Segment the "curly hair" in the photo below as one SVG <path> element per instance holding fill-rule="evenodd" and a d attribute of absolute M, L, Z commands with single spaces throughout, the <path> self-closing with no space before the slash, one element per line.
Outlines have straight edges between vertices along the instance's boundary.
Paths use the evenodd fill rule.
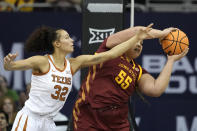
<path fill-rule="evenodd" d="M 30 52 L 38 53 L 45 52 L 52 53 L 54 52 L 54 48 L 52 44 L 58 37 L 58 35 L 56 31 L 58 30 L 48 26 L 41 26 L 43 27 L 38 28 L 30 34 L 31 35 L 27 38 L 25 46 L 25 51 Z"/>

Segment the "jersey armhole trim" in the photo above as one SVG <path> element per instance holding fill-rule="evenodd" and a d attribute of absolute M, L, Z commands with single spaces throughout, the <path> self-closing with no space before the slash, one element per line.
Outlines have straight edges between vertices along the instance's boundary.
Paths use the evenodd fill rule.
<path fill-rule="evenodd" d="M 44 75 L 48 73 L 51 67 L 50 68 L 50 64 L 48 60 L 49 67 L 47 71 L 43 73 L 40 73 L 32 72 L 33 75 L 39 76 Z"/>
<path fill-rule="evenodd" d="M 70 68 L 72 76 L 74 75 L 74 73 L 71 66 L 70 67 Z"/>

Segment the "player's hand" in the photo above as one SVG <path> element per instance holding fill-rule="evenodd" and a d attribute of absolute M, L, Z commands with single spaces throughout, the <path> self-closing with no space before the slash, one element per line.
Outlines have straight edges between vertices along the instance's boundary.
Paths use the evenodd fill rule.
<path fill-rule="evenodd" d="M 14 60 L 18 55 L 18 53 L 13 54 L 9 53 L 8 55 L 4 57 L 4 66 L 5 68 L 9 68 Z"/>
<path fill-rule="evenodd" d="M 153 23 L 149 24 L 146 28 L 142 28 L 138 31 L 136 35 L 137 35 L 138 39 L 143 40 L 147 38 L 152 38 L 154 37 L 150 35 L 152 34 L 148 33 L 152 30 Z"/>
<path fill-rule="evenodd" d="M 170 56 L 168 54 L 168 60 L 173 60 L 174 62 L 181 59 L 182 58 L 188 53 L 189 49 L 190 48 L 186 48 L 182 53 L 178 55 L 174 55 Z"/>
<path fill-rule="evenodd" d="M 171 28 L 167 28 L 162 31 L 162 34 L 160 38 L 159 36 L 159 40 L 161 44 L 161 40 L 163 40 L 169 33 L 178 29 L 179 28 L 169 27 Z"/>

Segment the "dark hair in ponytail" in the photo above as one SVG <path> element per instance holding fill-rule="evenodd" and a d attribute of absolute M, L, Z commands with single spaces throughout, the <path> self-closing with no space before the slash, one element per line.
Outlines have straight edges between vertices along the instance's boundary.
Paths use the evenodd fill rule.
<path fill-rule="evenodd" d="M 27 39 L 26 41 L 25 50 L 28 52 L 40 53 L 43 52 L 52 53 L 54 52 L 54 48 L 52 44 L 57 38 L 58 34 L 55 32 L 58 30 L 51 27 L 45 26 L 41 26 L 43 27 L 38 28 L 30 34 L 30 35 Z"/>

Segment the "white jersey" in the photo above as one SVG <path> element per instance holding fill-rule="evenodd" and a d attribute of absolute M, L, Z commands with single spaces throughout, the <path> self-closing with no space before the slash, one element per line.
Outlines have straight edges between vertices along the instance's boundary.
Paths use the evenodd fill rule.
<path fill-rule="evenodd" d="M 47 72 L 43 74 L 38 74 L 34 73 L 32 74 L 31 87 L 29 98 L 25 103 L 25 107 L 27 108 L 34 113 L 37 113 L 38 115 L 45 116 L 54 117 L 59 111 L 63 106 L 71 90 L 72 86 L 72 74 L 71 70 L 70 63 L 69 61 L 65 59 L 65 66 L 63 70 L 58 69 L 54 64 L 53 60 L 52 55 L 48 55 L 49 60 L 49 64 L 50 66 L 48 72 Z"/>

